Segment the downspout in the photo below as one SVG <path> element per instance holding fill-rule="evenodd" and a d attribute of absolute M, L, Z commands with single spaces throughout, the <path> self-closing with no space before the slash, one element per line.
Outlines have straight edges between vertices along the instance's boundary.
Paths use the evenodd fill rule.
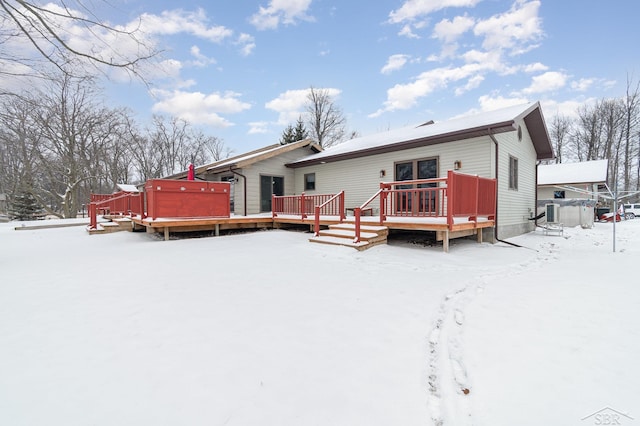
<path fill-rule="evenodd" d="M 244 212 L 244 216 L 247 216 L 247 181 L 246 176 L 234 170 L 230 166 L 228 171 L 243 178 L 243 200 Z"/>
<path fill-rule="evenodd" d="M 490 138 L 493 142 L 495 146 L 495 165 L 496 187 L 496 211 L 495 216 L 494 237 L 496 241 L 500 242 L 517 247 L 522 248 L 526 248 L 517 244 L 500 239 L 498 235 L 498 226 L 499 188 L 499 161 L 498 142 L 491 130 L 491 128 L 487 128 L 488 132 Z M 537 174 L 537 167 L 536 172 Z"/>

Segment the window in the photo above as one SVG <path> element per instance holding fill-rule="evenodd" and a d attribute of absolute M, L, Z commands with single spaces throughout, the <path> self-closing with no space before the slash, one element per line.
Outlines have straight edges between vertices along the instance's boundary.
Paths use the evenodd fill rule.
<path fill-rule="evenodd" d="M 554 199 L 564 199 L 565 197 L 565 191 L 563 190 L 557 190 L 559 191 L 554 191 Z"/>
<path fill-rule="evenodd" d="M 514 157 L 510 156 L 509 159 L 509 189 L 516 190 L 518 189 L 518 159 Z"/>
<path fill-rule="evenodd" d="M 395 189 L 402 190 L 396 196 L 396 213 L 401 215 L 422 213 L 424 215 L 435 215 L 438 204 L 438 191 L 402 191 L 417 188 L 436 188 L 438 185 L 434 182 L 417 184 L 397 185 Z M 424 159 L 395 163 L 395 181 L 401 181 L 438 178 L 438 158 L 428 158 Z"/>
<path fill-rule="evenodd" d="M 315 173 L 304 174 L 304 190 L 315 190 Z"/>

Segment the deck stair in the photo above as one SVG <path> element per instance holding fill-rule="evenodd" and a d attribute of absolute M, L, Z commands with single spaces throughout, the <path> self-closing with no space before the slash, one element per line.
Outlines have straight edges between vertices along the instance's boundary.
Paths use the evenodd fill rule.
<path fill-rule="evenodd" d="M 328 229 L 321 230 L 318 236 L 311 237 L 308 241 L 318 243 L 346 246 L 355 248 L 361 251 L 379 244 L 387 244 L 388 228 L 384 226 L 361 226 L 360 242 L 354 243 L 355 235 L 355 225 L 350 223 L 343 223 L 338 224 L 330 225 Z"/>
<path fill-rule="evenodd" d="M 124 217 L 111 217 L 109 222 L 105 222 L 99 223 L 96 229 L 87 229 L 90 235 L 98 234 L 102 234 L 123 231 L 132 231 L 133 228 L 131 219 Z"/>

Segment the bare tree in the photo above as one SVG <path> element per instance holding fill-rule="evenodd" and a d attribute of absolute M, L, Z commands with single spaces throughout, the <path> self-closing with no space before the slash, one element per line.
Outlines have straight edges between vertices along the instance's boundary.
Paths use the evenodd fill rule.
<path fill-rule="evenodd" d="M 637 165 L 636 169 L 640 171 L 640 87 L 640 83 L 636 83 L 635 88 L 629 77 L 627 77 L 627 87 L 625 96 L 622 101 L 622 106 L 624 118 L 623 128 L 624 136 L 624 152 L 622 162 L 623 163 L 622 180 L 625 191 L 631 191 L 634 187 L 632 180 L 632 174 L 634 159 Z M 636 182 L 635 189 L 637 190 L 640 183 L 640 176 L 636 176 Z"/>
<path fill-rule="evenodd" d="M 228 157 L 232 151 L 224 145 L 223 141 L 213 136 L 204 135 L 200 130 L 193 128 L 189 122 L 181 118 L 156 115 L 153 119 L 153 127 L 147 130 L 147 135 L 137 139 L 136 148 L 139 152 L 133 155 L 139 157 L 139 170 L 144 171 L 141 176 L 146 179 L 167 176 L 186 170 L 190 164 L 202 164 Z"/>
<path fill-rule="evenodd" d="M 564 151 L 566 150 L 566 144 L 568 141 L 572 128 L 572 122 L 568 117 L 558 114 L 553 119 L 551 123 L 551 128 L 550 130 L 552 142 L 556 156 L 554 161 L 557 163 L 562 163 Z"/>
<path fill-rule="evenodd" d="M 107 109 L 100 101 L 99 92 L 91 79 L 75 79 L 64 73 L 59 80 L 51 81 L 46 89 L 29 95 L 21 105 L 28 110 L 24 113 L 31 119 L 31 130 L 26 141 L 31 140 L 34 148 L 32 157 L 37 160 L 37 167 L 26 169 L 33 184 L 32 193 L 50 213 L 59 215 L 66 218 L 75 217 L 80 207 L 87 199 L 90 192 L 112 191 L 115 183 L 110 177 L 114 175 L 111 169 L 116 162 L 122 164 L 125 147 L 120 137 L 124 132 L 123 110 Z"/>
<path fill-rule="evenodd" d="M 344 138 L 346 131 L 346 119 L 341 109 L 337 106 L 328 89 L 317 89 L 312 86 L 308 91 L 306 111 L 307 110 L 310 135 L 318 144 L 324 148 L 329 147 L 339 142 Z"/>
<path fill-rule="evenodd" d="M 227 158 L 231 156 L 234 152 L 231 148 L 226 146 L 223 140 L 214 136 L 204 136 L 203 144 L 204 154 L 204 161 L 201 163 L 196 163 L 194 160 L 194 164 L 204 164 L 210 161 L 214 162 L 222 160 Z"/>
<path fill-rule="evenodd" d="M 81 0 L 60 0 L 44 4 L 39 2 L 20 0 L 0 0 L 0 74 L 7 77 L 46 76 L 42 71 L 52 66 L 64 73 L 79 76 L 81 71 L 88 65 L 100 70 L 111 68 L 121 69 L 140 78 L 140 63 L 158 54 L 153 45 L 141 31 L 139 25 L 131 28 L 111 26 L 96 16 L 88 5 Z"/>

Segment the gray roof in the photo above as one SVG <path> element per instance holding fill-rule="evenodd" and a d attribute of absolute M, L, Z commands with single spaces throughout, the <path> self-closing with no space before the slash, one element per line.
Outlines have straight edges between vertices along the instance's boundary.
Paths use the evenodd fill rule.
<path fill-rule="evenodd" d="M 419 126 L 409 127 L 348 140 L 318 153 L 287 164 L 291 167 L 300 167 L 325 162 L 330 162 L 429 145 L 511 131 L 515 131 L 517 127 L 516 121 L 523 119 L 532 138 L 538 159 L 553 158 L 553 151 L 539 103 L 519 105 L 479 114 L 461 117 L 435 123 L 429 122 Z"/>

